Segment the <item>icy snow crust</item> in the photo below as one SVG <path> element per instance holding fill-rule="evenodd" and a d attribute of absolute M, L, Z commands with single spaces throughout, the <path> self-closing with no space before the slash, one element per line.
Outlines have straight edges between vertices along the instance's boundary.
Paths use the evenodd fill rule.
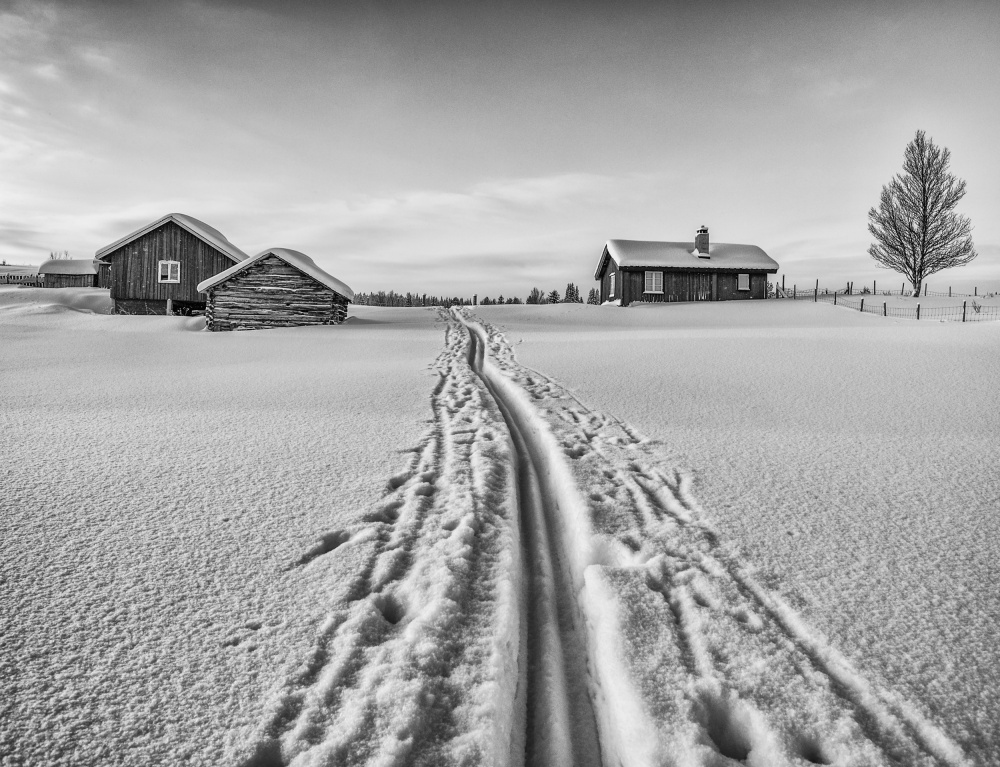
<path fill-rule="evenodd" d="M 891 549 L 936 551 L 939 580 L 955 577 L 942 567 L 992 556 L 990 518 L 959 554 L 939 551 L 949 528 L 931 545 L 908 537 L 919 513 L 882 539 L 825 525 L 852 510 L 794 499 L 798 538 L 789 546 L 778 483 L 750 459 L 739 434 L 756 423 L 758 387 L 783 389 L 789 366 L 754 365 L 763 339 L 831 352 L 826 340 L 877 337 L 869 317 L 773 302 L 747 307 L 664 307 L 662 312 L 601 307 L 503 307 L 456 311 L 354 307 L 345 326 L 225 334 L 198 333 L 202 319 L 100 316 L 87 311 L 105 291 L 15 289 L 0 292 L 4 466 L 11 470 L 4 494 L 0 671 L 13 693 L 0 700 L 0 749 L 9 764 L 456 765 L 961 765 L 994 761 L 995 708 L 972 710 L 964 720 L 948 704 L 995 684 L 996 653 L 986 632 L 975 639 L 984 659 L 958 692 L 950 679 L 919 687 L 951 649 L 922 644 L 951 609 L 909 621 L 919 651 L 901 660 L 881 657 L 881 643 L 897 629 L 884 611 L 859 612 L 851 596 L 880 589 L 887 604 L 909 607 L 907 594 L 947 590 L 919 569 L 893 571 L 888 585 L 870 572 Z M 802 372 L 813 388 L 786 406 L 782 438 L 811 449 L 806 409 L 830 407 L 827 379 Z M 701 445 L 683 418 L 723 408 L 733 391 L 741 394 L 727 412 L 749 411 Z M 710 369 L 729 386 L 712 389 L 692 360 L 712 338 L 733 355 Z M 962 612 L 966 634 L 996 619 L 995 601 Z M 847 549 L 857 562 L 847 573 L 824 569 L 826 553 Z M 997 341 L 995 331 L 972 328 L 969 342 L 982 353 Z M 868 521 L 880 513 L 853 488 Z M 645 352 L 628 368 L 628 349 Z"/>

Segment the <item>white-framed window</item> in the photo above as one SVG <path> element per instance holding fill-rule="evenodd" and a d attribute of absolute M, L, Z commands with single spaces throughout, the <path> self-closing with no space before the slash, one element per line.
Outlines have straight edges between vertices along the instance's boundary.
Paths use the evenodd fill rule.
<path fill-rule="evenodd" d="M 180 283 L 180 261 L 158 261 L 158 283 Z"/>
<path fill-rule="evenodd" d="M 663 294 L 663 271 L 645 271 L 645 282 L 644 293 Z"/>
<path fill-rule="evenodd" d="M 609 276 L 609 298 L 613 298 L 615 293 L 615 280 L 616 274 L 612 272 Z"/>
<path fill-rule="evenodd" d="M 738 274 L 738 291 L 750 291 L 750 274 Z"/>

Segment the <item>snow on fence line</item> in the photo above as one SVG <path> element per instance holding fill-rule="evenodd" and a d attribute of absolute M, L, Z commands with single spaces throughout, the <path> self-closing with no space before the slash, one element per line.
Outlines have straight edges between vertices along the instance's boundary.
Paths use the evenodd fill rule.
<path fill-rule="evenodd" d="M 0 274 L 0 283 L 7 284 L 14 284 L 37 287 L 41 287 L 41 277 L 37 274 Z"/>
<path fill-rule="evenodd" d="M 777 289 L 777 297 L 795 300 L 827 301 L 839 306 L 881 316 L 905 319 L 970 322 L 1000 320 L 1000 306 L 988 306 L 980 304 L 975 298 L 979 296 L 977 287 L 972 295 L 952 293 L 950 287 L 948 293 L 928 291 L 925 284 L 924 296 L 948 297 L 967 296 L 960 306 L 922 306 L 919 302 L 913 307 L 890 306 L 888 302 L 877 300 L 881 296 L 908 296 L 909 291 L 902 291 L 876 290 L 876 283 L 870 291 L 866 286 L 860 293 L 855 291 L 851 282 L 844 290 L 820 288 L 818 282 L 811 290 L 798 291 L 795 284 L 790 291 L 782 287 Z M 981 297 L 992 297 L 991 293 Z"/>

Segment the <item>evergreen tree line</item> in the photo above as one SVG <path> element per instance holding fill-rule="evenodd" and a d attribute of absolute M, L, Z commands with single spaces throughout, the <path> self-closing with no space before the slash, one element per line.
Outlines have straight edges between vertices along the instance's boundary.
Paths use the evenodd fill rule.
<path fill-rule="evenodd" d="M 523 303 L 528 304 L 579 303 L 584 303 L 580 290 L 574 283 L 568 283 L 564 294 L 560 295 L 559 291 L 553 289 L 547 293 L 536 287 L 532 289 Z M 479 303 L 483 305 L 512 304 L 518 304 L 523 302 L 519 298 L 505 298 L 501 296 L 495 300 L 486 297 Z M 592 288 L 589 292 L 586 304 L 599 304 L 599 292 Z"/>
<path fill-rule="evenodd" d="M 431 296 L 409 292 L 399 293 L 392 291 L 378 291 L 355 294 L 355 304 L 388 307 L 416 307 L 439 306 L 444 307 L 473 305 L 473 300 L 468 298 Z M 576 303 L 584 303 L 580 290 L 574 283 L 568 283 L 565 292 L 562 297 L 557 289 L 546 292 L 534 287 L 524 300 L 518 297 L 505 297 L 501 294 L 496 299 L 485 296 L 478 303 L 485 306 L 494 305 Z M 589 292 L 586 304 L 599 304 L 599 291 L 593 288 Z"/>
<path fill-rule="evenodd" d="M 444 307 L 472 305 L 473 301 L 467 298 L 431 296 L 409 292 L 403 293 L 397 293 L 393 291 L 380 291 L 376 292 L 355 294 L 354 303 L 362 305 L 389 307 L 415 307 L 438 306 Z"/>

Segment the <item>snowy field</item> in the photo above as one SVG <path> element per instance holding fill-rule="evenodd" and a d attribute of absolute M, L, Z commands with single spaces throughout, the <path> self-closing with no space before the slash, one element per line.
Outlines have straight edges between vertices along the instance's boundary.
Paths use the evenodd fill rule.
<path fill-rule="evenodd" d="M 998 552 L 1000 323 L 948 324 L 885 319 L 823 304 L 776 302 L 629 307 L 484 307 L 459 313 L 354 306 L 344 327 L 209 334 L 199 318 L 108 317 L 106 291 L 0 287 L 2 462 L 0 645 L 0 764 L 451 765 L 986 765 L 1000 760 Z"/>

